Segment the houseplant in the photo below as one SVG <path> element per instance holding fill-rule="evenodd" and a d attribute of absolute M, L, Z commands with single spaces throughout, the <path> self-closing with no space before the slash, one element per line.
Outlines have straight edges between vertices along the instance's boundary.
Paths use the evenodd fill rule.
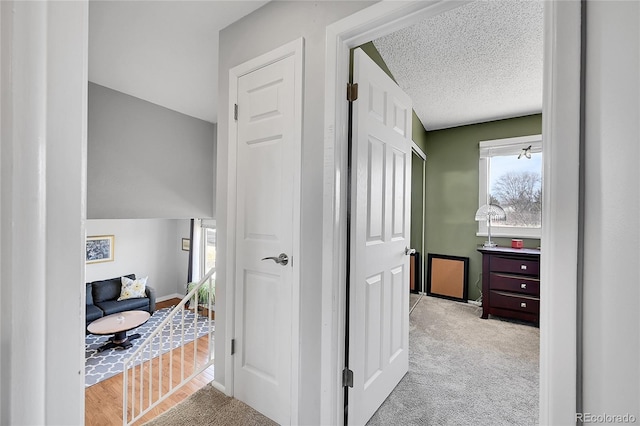
<path fill-rule="evenodd" d="M 197 291 L 197 298 L 198 304 L 201 309 L 209 307 L 209 302 L 210 298 L 212 310 L 215 304 L 215 281 L 212 280 L 211 286 L 207 283 L 203 284 Z M 191 292 L 195 286 L 197 286 L 198 282 L 191 282 L 187 284 L 187 293 Z M 194 302 L 195 304 L 195 293 L 189 303 Z"/>

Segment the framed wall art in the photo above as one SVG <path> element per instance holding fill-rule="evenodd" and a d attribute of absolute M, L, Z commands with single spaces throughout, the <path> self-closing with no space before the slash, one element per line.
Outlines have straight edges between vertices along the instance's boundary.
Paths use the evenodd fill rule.
<path fill-rule="evenodd" d="M 86 264 L 114 261 L 114 242 L 115 238 L 114 235 L 101 235 L 99 236 L 88 236 L 86 239 Z"/>

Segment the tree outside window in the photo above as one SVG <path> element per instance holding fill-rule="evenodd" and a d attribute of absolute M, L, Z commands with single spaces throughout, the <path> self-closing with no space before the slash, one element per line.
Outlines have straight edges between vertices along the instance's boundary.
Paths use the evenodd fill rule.
<path fill-rule="evenodd" d="M 532 168 L 541 168 L 541 154 L 533 154 L 531 159 L 524 158 L 519 159 L 511 157 L 500 158 L 501 167 L 497 170 L 491 166 L 492 182 L 490 196 L 491 202 L 501 206 L 507 214 L 507 219 L 499 225 L 504 226 L 529 227 L 541 227 L 542 199 L 542 182 L 541 171 L 532 170 Z M 497 163 L 498 158 L 492 158 L 491 164 Z M 533 164 L 523 164 L 529 161 Z"/>
<path fill-rule="evenodd" d="M 498 236 L 522 238 L 540 238 L 542 221 L 541 219 L 542 205 L 542 145 L 541 135 L 528 136 L 480 142 L 479 183 L 479 206 L 488 203 L 497 204 L 505 210 L 507 219 L 498 223 L 492 223 L 492 235 Z M 480 220 L 477 235 L 486 235 L 487 229 L 487 224 Z M 525 151 L 528 155 L 520 155 Z"/>

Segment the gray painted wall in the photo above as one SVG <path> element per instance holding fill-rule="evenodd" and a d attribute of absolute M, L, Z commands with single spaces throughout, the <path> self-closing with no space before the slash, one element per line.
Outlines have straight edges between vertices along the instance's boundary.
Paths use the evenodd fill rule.
<path fill-rule="evenodd" d="M 218 208 L 216 220 L 218 228 L 218 247 L 226 247 L 226 212 L 227 184 L 229 69 L 244 62 L 301 37 L 305 39 L 303 126 L 302 149 L 301 216 L 302 228 L 301 232 L 300 335 L 299 419 L 291 419 L 295 424 L 320 424 L 320 363 L 322 260 L 322 237 L 324 134 L 324 83 L 326 26 L 373 3 L 371 2 L 335 2 L 279 1 L 270 3 L 221 31 L 219 54 L 219 95 L 218 160 L 217 164 L 218 182 L 217 190 Z M 218 252 L 217 265 L 216 341 L 215 352 L 216 381 L 225 384 L 225 336 L 226 260 L 225 250 L 221 248 Z"/>
<path fill-rule="evenodd" d="M 174 218 L 213 217 L 215 210 L 215 139 L 216 125 L 165 108 L 93 83 L 89 83 L 88 104 L 87 215 L 88 219 Z"/>

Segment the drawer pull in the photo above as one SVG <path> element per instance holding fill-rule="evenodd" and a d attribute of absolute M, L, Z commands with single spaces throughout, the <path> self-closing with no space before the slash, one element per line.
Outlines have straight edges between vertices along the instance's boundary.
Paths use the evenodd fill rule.
<path fill-rule="evenodd" d="M 526 308 L 527 306 L 528 305 L 524 302 L 521 302 L 520 306 L 522 307 L 520 308 Z"/>
<path fill-rule="evenodd" d="M 521 283 L 521 289 L 525 289 L 527 288 L 527 284 L 525 283 Z"/>
<path fill-rule="evenodd" d="M 520 269 L 523 270 L 527 270 L 527 265 L 524 265 L 524 264 L 520 266 Z"/>

